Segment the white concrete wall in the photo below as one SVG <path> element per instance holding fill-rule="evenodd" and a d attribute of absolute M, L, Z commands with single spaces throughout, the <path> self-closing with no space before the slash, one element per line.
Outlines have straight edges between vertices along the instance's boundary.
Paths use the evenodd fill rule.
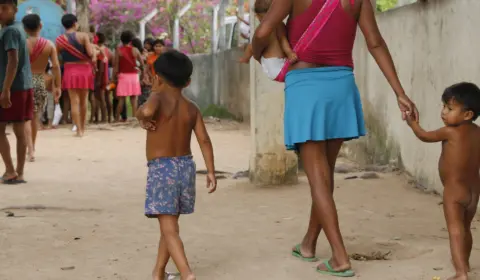
<path fill-rule="evenodd" d="M 198 54 L 189 56 L 193 62 L 194 68 L 190 86 L 185 90 L 185 94 L 193 100 L 203 110 L 212 105 L 220 106 L 225 108 L 239 120 L 249 122 L 250 116 L 250 94 L 249 90 L 250 84 L 250 69 L 248 64 L 241 64 L 236 61 L 243 55 L 243 49 L 237 48 L 224 51 L 214 54 Z"/>
<path fill-rule="evenodd" d="M 469 81 L 480 84 L 480 58 L 478 29 L 480 25 L 480 18 L 477 13 L 480 9 L 480 0 L 430 0 L 425 3 L 415 3 L 377 15 L 378 23 L 396 64 L 400 79 L 407 93 L 416 103 L 420 112 L 421 125 L 426 129 L 433 130 L 443 125 L 440 116 L 442 91 L 449 85 L 462 81 Z M 441 192 L 443 188 L 439 180 L 437 167 L 441 144 L 425 144 L 416 139 L 407 125 L 401 120 L 395 96 L 380 70 L 368 53 L 360 31 L 354 52 L 357 82 L 362 95 L 369 136 L 348 145 L 347 153 L 365 163 L 386 163 L 390 161 L 397 162 L 413 175 L 424 188 Z"/>

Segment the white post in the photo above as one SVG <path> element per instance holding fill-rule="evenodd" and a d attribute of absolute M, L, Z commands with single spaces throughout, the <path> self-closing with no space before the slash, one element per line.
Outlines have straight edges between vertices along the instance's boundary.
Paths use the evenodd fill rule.
<path fill-rule="evenodd" d="M 226 37 L 226 31 L 225 18 L 226 6 L 228 1 L 226 0 L 222 0 L 220 4 L 220 6 L 218 14 L 219 21 L 221 25 L 220 24 L 219 35 L 219 49 L 223 51 L 226 47 L 227 38 Z"/>
<path fill-rule="evenodd" d="M 241 17 L 239 18 L 244 19 L 245 12 L 244 7 L 244 0 L 238 0 L 238 17 Z M 242 41 L 244 40 L 242 36 L 240 31 L 238 33 L 238 45 L 240 46 Z M 240 26 L 243 23 L 240 21 L 238 21 L 238 30 L 240 30 Z"/>
<path fill-rule="evenodd" d="M 174 43 L 174 48 L 177 49 L 180 47 L 180 19 L 191 7 L 191 2 L 190 2 L 182 8 L 177 14 L 175 18 L 174 25 L 174 40 L 173 45 Z"/>
<path fill-rule="evenodd" d="M 212 49 L 212 53 L 216 53 L 218 49 L 218 14 L 220 7 L 220 5 L 217 5 L 213 7 L 212 32 L 212 40 L 211 45 Z"/>
<path fill-rule="evenodd" d="M 152 11 L 142 19 L 141 19 L 139 23 L 140 27 L 140 38 L 142 42 L 145 40 L 145 28 L 147 23 L 158 13 L 158 9 L 156 8 Z"/>
<path fill-rule="evenodd" d="M 76 14 L 76 0 L 67 0 L 67 13 L 74 14 Z"/>

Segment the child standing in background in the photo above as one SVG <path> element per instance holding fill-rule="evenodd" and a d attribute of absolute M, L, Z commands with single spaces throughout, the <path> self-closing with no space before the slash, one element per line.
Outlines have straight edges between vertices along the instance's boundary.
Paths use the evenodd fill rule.
<path fill-rule="evenodd" d="M 474 122 L 480 115 L 480 90 L 476 85 L 469 83 L 460 83 L 447 88 L 443 94 L 442 99 L 444 104 L 441 116 L 445 126 L 437 130 L 431 131 L 426 131 L 422 129 L 418 121 L 411 116 L 407 118 L 408 123 L 417 137 L 424 142 L 442 142 L 442 151 L 439 163 L 439 175 L 444 186 L 443 203 L 444 213 L 449 234 L 451 254 L 456 272 L 456 275 L 448 280 L 467 280 L 470 269 L 469 259 L 471 255 L 473 242 L 471 230 L 471 224 L 477 210 L 480 193 L 480 129 Z"/>

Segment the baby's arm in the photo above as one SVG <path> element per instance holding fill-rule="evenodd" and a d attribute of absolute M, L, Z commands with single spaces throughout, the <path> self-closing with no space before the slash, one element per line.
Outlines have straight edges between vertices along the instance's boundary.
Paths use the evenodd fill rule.
<path fill-rule="evenodd" d="M 449 127 L 443 127 L 437 130 L 431 131 L 425 131 L 420 125 L 418 121 L 419 120 L 414 120 L 412 116 L 407 116 L 407 122 L 419 140 L 429 143 L 438 142 L 448 140 L 453 132 L 453 129 Z"/>
<path fill-rule="evenodd" d="M 296 54 L 291 47 L 289 42 L 288 41 L 286 27 L 282 22 L 278 28 L 277 26 L 276 34 L 279 41 L 282 49 L 285 54 L 291 63 L 293 63 L 297 62 L 298 58 Z"/>
<path fill-rule="evenodd" d="M 239 60 L 240 63 L 249 63 L 250 60 L 253 55 L 252 45 L 250 44 L 248 44 L 246 48 L 243 56 Z"/>

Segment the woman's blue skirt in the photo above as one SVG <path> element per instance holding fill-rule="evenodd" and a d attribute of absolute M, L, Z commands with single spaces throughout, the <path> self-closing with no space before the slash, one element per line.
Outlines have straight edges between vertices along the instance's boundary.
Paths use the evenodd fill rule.
<path fill-rule="evenodd" d="M 348 67 L 321 67 L 292 70 L 287 74 L 285 82 L 285 107 L 284 122 L 285 144 L 288 150 L 297 150 L 297 145 L 309 141 L 323 141 L 331 139 L 342 139 L 349 140 L 358 138 L 366 134 L 360 94 L 356 85 L 353 70 Z"/>

